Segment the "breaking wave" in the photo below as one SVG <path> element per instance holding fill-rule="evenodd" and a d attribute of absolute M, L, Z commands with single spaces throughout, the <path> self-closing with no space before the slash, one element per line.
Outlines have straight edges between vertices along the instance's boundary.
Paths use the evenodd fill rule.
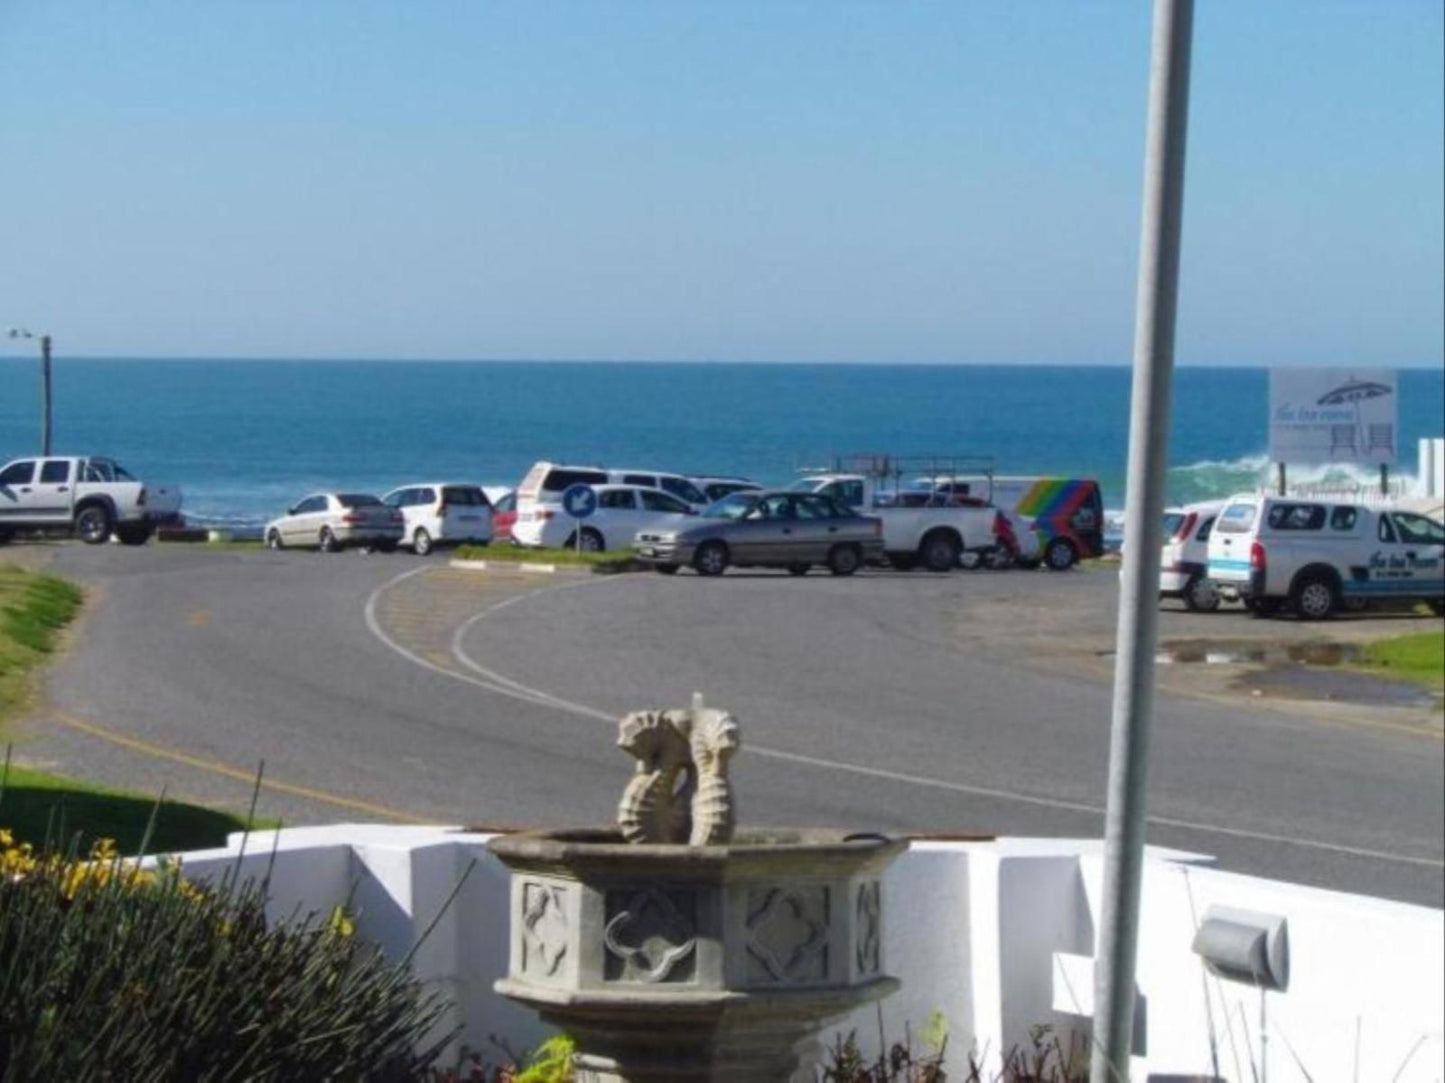
<path fill-rule="evenodd" d="M 1274 488 L 1276 480 L 1275 466 L 1264 453 L 1226 461 L 1208 460 L 1173 468 L 1169 472 L 1168 489 L 1171 502 L 1180 504 L 1226 497 L 1236 493 Z M 1379 473 L 1376 468 L 1359 464 L 1338 463 L 1310 466 L 1288 466 L 1287 480 L 1290 490 L 1346 493 L 1379 491 Z M 1398 493 L 1410 492 L 1414 486 L 1414 474 L 1392 470 L 1389 478 L 1391 491 Z"/>

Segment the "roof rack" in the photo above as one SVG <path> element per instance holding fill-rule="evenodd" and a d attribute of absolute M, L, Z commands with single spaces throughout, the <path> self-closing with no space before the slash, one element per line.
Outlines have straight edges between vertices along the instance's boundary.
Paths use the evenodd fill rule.
<path fill-rule="evenodd" d="M 985 477 L 989 488 L 988 499 L 992 498 L 993 479 L 996 469 L 994 456 L 989 455 L 962 453 L 929 455 L 896 455 L 889 453 L 856 453 L 835 457 L 827 467 L 800 467 L 798 473 L 855 474 L 870 478 L 881 488 L 886 484 L 896 491 L 920 480 L 936 486 L 961 478 Z"/>

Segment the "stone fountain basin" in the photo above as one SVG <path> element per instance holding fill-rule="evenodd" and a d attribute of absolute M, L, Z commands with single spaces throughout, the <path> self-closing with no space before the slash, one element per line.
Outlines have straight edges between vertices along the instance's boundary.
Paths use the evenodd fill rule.
<path fill-rule="evenodd" d="M 544 1016 L 574 1028 L 585 1016 L 610 1017 L 628 1007 L 653 1020 L 710 1019 L 721 1025 L 726 1017 L 784 1014 L 820 1021 L 891 993 L 899 984 L 883 972 L 881 879 L 885 868 L 908 844 L 903 840 L 824 829 L 756 829 L 738 832 L 728 846 L 628 844 L 614 828 L 522 832 L 493 839 L 488 846 L 511 870 L 511 937 L 509 975 L 495 986 L 501 993 L 533 1004 Z"/>

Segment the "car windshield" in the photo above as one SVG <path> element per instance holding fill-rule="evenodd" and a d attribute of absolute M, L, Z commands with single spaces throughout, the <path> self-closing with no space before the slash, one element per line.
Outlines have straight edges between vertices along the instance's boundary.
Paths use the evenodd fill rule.
<path fill-rule="evenodd" d="M 756 494 L 748 493 L 734 493 L 710 505 L 702 514 L 706 517 L 734 520 L 742 518 L 757 504 L 758 498 Z"/>
<path fill-rule="evenodd" d="M 380 506 L 381 502 L 377 497 L 366 494 L 355 494 L 341 493 L 336 496 L 337 501 L 343 506 L 349 508 L 375 506 Z"/>

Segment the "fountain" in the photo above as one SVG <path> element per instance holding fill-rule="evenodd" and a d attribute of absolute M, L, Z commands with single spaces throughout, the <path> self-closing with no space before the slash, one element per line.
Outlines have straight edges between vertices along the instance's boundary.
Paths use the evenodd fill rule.
<path fill-rule="evenodd" d="M 494 838 L 489 846 L 511 870 L 510 966 L 497 991 L 530 1007 L 576 1040 L 575 1070 L 580 1083 L 638 1083 L 657 1080 L 758 1081 L 810 1079 L 821 1050 L 816 1036 L 826 1023 L 894 991 L 900 983 L 883 972 L 881 877 L 905 841 L 820 828 L 736 831 L 728 765 L 740 744 L 736 719 L 695 699 L 691 709 L 634 712 L 620 720 L 618 744 L 636 759 L 636 770 L 620 801 L 617 827 L 525 832 Z"/>

